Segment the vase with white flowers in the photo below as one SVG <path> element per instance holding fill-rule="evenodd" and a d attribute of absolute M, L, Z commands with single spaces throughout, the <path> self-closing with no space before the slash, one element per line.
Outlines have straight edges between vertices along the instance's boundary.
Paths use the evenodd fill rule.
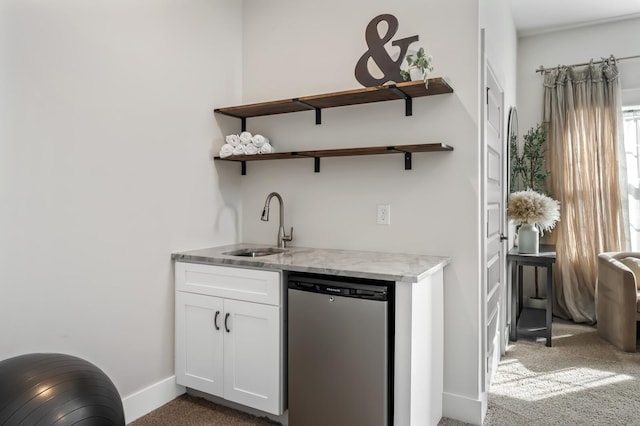
<path fill-rule="evenodd" d="M 548 231 L 554 228 L 556 224 L 560 219 L 560 206 L 559 202 L 545 195 L 530 189 L 516 192 L 510 194 L 507 211 L 507 217 L 515 222 L 519 226 L 518 233 L 518 247 L 520 253 L 537 254 L 539 251 L 539 238 L 541 232 Z"/>
<path fill-rule="evenodd" d="M 415 54 L 415 58 L 413 54 L 408 54 L 405 58 L 407 63 L 408 69 L 407 71 L 403 70 L 400 71 L 401 75 L 404 80 L 409 80 L 416 81 L 422 79 L 427 86 L 428 82 L 428 73 L 434 70 L 432 63 L 433 59 L 431 55 L 426 55 L 424 48 L 420 47 L 418 51 Z"/>

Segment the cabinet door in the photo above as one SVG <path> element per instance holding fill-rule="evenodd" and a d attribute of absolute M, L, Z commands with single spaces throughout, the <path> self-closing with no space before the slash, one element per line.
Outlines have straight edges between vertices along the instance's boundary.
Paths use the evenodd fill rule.
<path fill-rule="evenodd" d="M 210 296 L 205 296 L 178 291 L 176 295 L 176 309 L 175 316 L 176 328 L 175 332 L 176 342 L 176 380 L 178 384 L 202 391 L 217 396 L 223 396 L 223 352 L 224 324 L 223 299 Z"/>
<path fill-rule="evenodd" d="M 279 307 L 234 300 L 225 299 L 225 316 L 228 315 L 224 352 L 225 373 L 224 394 L 226 399 L 274 414 L 281 414 L 283 411 L 282 382 L 281 342 L 280 311 Z"/>

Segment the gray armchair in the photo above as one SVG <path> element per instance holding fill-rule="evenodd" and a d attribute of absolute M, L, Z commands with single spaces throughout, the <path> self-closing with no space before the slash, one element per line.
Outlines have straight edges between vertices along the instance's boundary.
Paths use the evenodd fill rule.
<path fill-rule="evenodd" d="M 640 319 L 640 263 L 628 258 L 640 258 L 640 252 L 609 252 L 599 254 L 598 263 L 598 281 L 596 287 L 596 314 L 598 335 L 623 351 L 630 352 L 636 352 L 636 333 L 637 323 Z"/>

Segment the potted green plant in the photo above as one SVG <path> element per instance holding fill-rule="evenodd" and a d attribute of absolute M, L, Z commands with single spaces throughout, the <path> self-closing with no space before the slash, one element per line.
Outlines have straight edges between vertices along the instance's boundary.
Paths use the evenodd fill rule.
<path fill-rule="evenodd" d="M 522 149 L 522 154 L 518 154 L 518 149 L 517 136 L 511 138 L 510 158 L 511 164 L 510 191 L 514 192 L 518 190 L 531 189 L 548 195 L 546 187 L 546 180 L 550 173 L 545 167 L 545 144 L 547 137 L 543 124 L 538 124 L 532 128 L 523 136 L 524 142 Z"/>
<path fill-rule="evenodd" d="M 407 54 L 405 58 L 408 66 L 408 70 L 401 70 L 400 72 L 403 79 L 415 81 L 422 79 L 427 85 L 428 79 L 428 73 L 434 70 L 432 63 L 433 59 L 431 55 L 426 55 L 424 50 L 421 46 L 415 54 L 415 58 L 413 54 Z"/>

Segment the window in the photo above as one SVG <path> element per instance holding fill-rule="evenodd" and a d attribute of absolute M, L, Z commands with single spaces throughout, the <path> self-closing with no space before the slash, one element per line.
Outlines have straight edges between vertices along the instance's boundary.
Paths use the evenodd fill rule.
<path fill-rule="evenodd" d="M 630 248 L 633 251 L 640 251 L 640 154 L 640 105 L 638 106 L 624 108 L 623 113 L 624 137 L 624 156 L 626 161 L 627 181 L 628 213 L 629 220 Z"/>

